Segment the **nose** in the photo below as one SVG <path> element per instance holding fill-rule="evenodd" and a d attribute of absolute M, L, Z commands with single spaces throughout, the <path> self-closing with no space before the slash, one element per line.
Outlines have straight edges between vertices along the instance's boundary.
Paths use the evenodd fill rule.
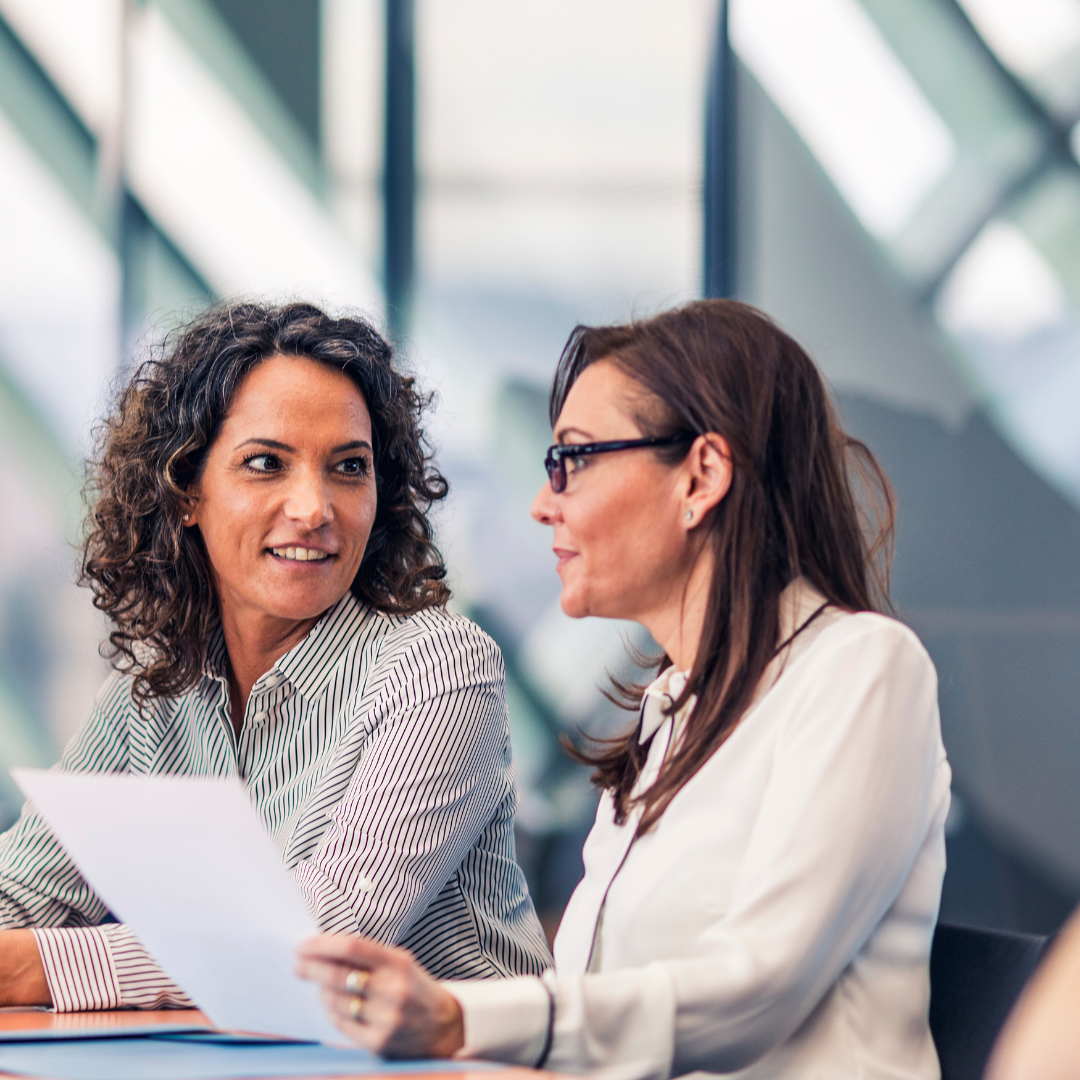
<path fill-rule="evenodd" d="M 332 520 L 333 510 L 328 487 L 319 469 L 302 469 L 296 471 L 283 508 L 286 517 L 310 530 L 316 529 Z"/>
<path fill-rule="evenodd" d="M 558 498 L 552 490 L 550 482 L 546 482 L 535 497 L 530 510 L 531 516 L 542 525 L 553 525 L 561 516 Z"/>

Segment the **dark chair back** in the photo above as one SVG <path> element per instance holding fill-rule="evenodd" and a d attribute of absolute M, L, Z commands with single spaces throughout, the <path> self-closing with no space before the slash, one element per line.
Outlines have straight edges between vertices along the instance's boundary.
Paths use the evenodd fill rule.
<path fill-rule="evenodd" d="M 930 1026 L 940 1061 L 943 1080 L 980 1080 L 996 1038 L 1013 1006 L 1046 950 L 1050 939 L 1038 936 L 939 924 L 935 931 L 930 960 Z"/>

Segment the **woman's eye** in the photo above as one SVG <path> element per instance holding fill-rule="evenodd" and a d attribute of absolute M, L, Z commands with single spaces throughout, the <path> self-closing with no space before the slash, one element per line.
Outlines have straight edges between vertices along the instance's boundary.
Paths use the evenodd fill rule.
<path fill-rule="evenodd" d="M 269 454 L 261 454 L 245 459 L 244 463 L 246 467 L 253 471 L 263 473 L 276 472 L 280 467 L 280 461 L 275 455 Z"/>
<path fill-rule="evenodd" d="M 584 455 L 577 456 L 575 455 L 565 455 L 565 460 L 567 471 L 572 473 L 579 471 L 586 466 L 588 458 Z"/>
<path fill-rule="evenodd" d="M 336 465 L 336 470 L 343 475 L 351 477 L 362 477 L 367 475 L 368 471 L 368 464 L 365 458 L 358 457 L 346 459 Z"/>

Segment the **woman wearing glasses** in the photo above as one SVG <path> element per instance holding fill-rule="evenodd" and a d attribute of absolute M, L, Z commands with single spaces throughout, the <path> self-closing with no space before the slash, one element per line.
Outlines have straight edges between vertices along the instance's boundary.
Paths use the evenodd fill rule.
<path fill-rule="evenodd" d="M 344 1031 L 361 1044 L 395 1055 L 467 1055 L 628 1078 L 662 1078 L 698 1070 L 752 1077 L 937 1077 L 940 1071 L 928 1027 L 928 956 L 942 883 L 950 772 L 941 743 L 934 667 L 913 633 L 877 611 L 887 603 L 883 566 L 893 515 L 887 482 L 866 449 L 839 429 L 818 372 L 801 348 L 753 308 L 730 301 L 704 301 L 628 326 L 574 330 L 558 368 L 550 405 L 556 440 L 547 460 L 550 481 L 535 499 L 532 516 L 552 529 L 567 614 L 632 619 L 647 627 L 663 652 L 657 679 L 639 697 L 637 717 L 624 736 L 585 755 L 604 794 L 584 852 L 585 872 L 556 936 L 554 972 L 495 982 L 434 982 L 404 953 L 357 937 L 325 936 L 304 946 L 300 970 L 323 984 L 327 1006 Z M 885 525 L 868 538 L 859 512 L 878 493 Z M 866 481 L 861 503 L 852 487 L 856 475 Z"/>

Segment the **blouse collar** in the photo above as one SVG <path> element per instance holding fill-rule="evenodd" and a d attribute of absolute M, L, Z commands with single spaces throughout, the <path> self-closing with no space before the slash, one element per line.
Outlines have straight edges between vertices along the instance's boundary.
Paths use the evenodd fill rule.
<path fill-rule="evenodd" d="M 690 671 L 681 671 L 669 666 L 644 691 L 641 708 L 639 743 L 644 744 L 655 734 L 668 718 L 671 706 L 685 688 Z M 677 715 L 677 720 L 689 715 L 696 703 L 696 695 L 691 697 Z"/>

